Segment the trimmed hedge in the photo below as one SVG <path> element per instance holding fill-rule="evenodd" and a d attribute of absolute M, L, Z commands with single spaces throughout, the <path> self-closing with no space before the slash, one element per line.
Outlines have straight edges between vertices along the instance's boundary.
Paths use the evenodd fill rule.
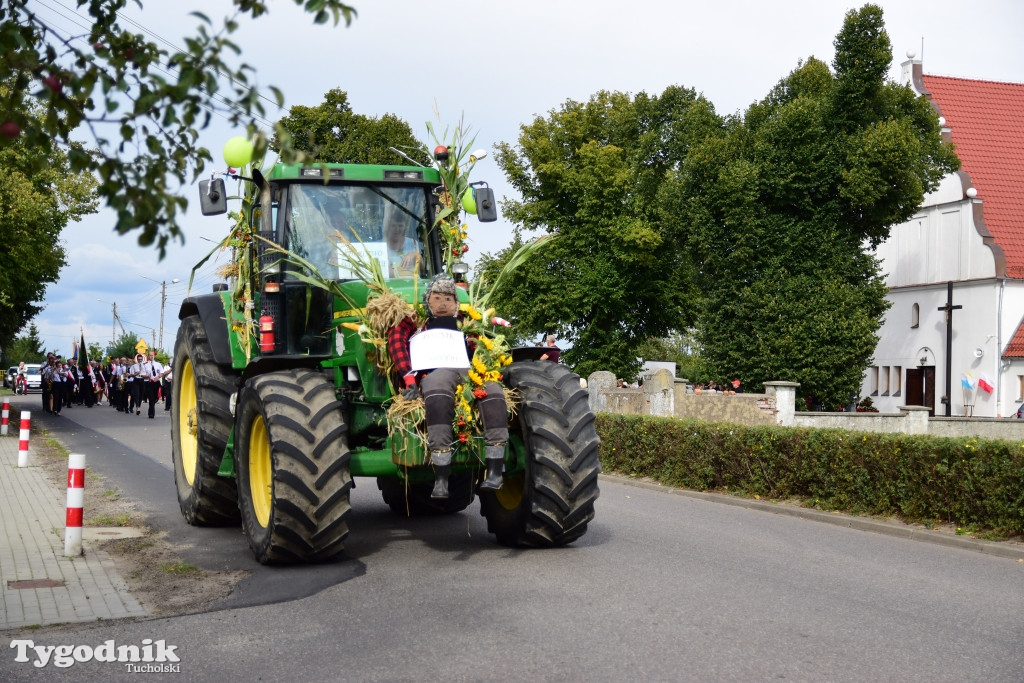
<path fill-rule="evenodd" d="M 985 531 L 1004 536 L 1024 533 L 1024 443 L 972 438 L 951 438 L 770 426 L 753 427 L 693 420 L 601 413 L 595 422 L 601 439 L 600 457 L 603 470 L 655 479 L 665 485 L 703 491 L 719 491 L 777 499 L 799 498 L 820 509 L 884 516 L 897 515 L 908 521 L 945 521 L 976 531 Z"/>

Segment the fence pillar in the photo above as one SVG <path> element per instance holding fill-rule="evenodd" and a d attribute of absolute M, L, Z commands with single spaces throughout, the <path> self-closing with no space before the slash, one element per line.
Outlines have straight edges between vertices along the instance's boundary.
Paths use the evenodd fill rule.
<path fill-rule="evenodd" d="M 674 377 L 667 369 L 660 369 L 644 379 L 643 389 L 648 403 L 648 414 L 652 416 L 673 417 L 675 412 L 674 403 Z"/>
<path fill-rule="evenodd" d="M 927 434 L 929 431 L 929 408 L 924 406 L 901 406 L 897 409 L 906 416 L 905 423 L 905 428 L 901 431 L 906 434 Z"/>
<path fill-rule="evenodd" d="M 768 395 L 774 395 L 776 404 L 777 415 L 776 416 L 777 424 L 784 426 L 792 426 L 795 421 L 795 412 L 796 390 L 800 385 L 800 383 L 780 381 L 773 381 L 771 382 L 764 382 L 765 392 Z"/>
<path fill-rule="evenodd" d="M 608 411 L 606 392 L 616 387 L 616 379 L 615 374 L 607 371 L 596 371 L 587 378 L 589 397 L 589 404 L 592 411 L 596 413 Z"/>

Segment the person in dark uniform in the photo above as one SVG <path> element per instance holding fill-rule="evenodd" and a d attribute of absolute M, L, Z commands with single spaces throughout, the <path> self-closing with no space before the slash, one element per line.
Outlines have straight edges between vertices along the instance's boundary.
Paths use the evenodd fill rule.
<path fill-rule="evenodd" d="M 52 352 L 47 354 L 46 361 L 40 368 L 42 400 L 43 411 L 49 414 L 53 414 L 53 406 L 52 402 L 53 396 L 53 386 L 54 382 L 53 375 L 55 368 L 56 360 L 55 356 Z"/>
<path fill-rule="evenodd" d="M 128 368 L 128 388 L 129 396 L 128 413 L 134 412 L 137 416 L 141 414 L 141 407 L 144 388 L 145 356 L 141 353 L 137 353 L 135 357 L 135 363 Z"/>
<path fill-rule="evenodd" d="M 143 364 L 142 381 L 144 387 L 142 395 L 148 404 L 148 417 L 152 420 L 155 416 L 155 405 L 160 384 L 160 379 L 164 369 L 162 364 L 156 360 L 156 352 L 151 350 L 147 361 Z"/>

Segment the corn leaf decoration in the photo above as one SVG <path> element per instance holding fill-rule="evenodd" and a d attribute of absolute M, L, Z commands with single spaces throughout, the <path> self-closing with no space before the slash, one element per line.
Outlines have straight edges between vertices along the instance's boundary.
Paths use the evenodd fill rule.
<path fill-rule="evenodd" d="M 215 271 L 218 276 L 233 283 L 231 302 L 233 312 L 240 315 L 241 320 L 232 322 L 232 328 L 236 333 L 239 348 L 244 352 L 247 363 L 251 358 L 252 350 L 258 334 L 258 314 L 255 310 L 254 293 L 261 290 L 261 274 L 254 266 L 256 262 L 256 235 L 260 221 L 262 208 L 255 208 L 260 189 L 245 177 L 252 177 L 254 168 L 266 173 L 270 168 L 264 166 L 264 155 L 253 156 L 249 165 L 241 168 L 235 176 L 238 180 L 238 194 L 228 197 L 229 200 L 240 200 L 240 209 L 227 213 L 232 225 L 228 234 L 192 268 L 189 283 L 189 293 L 198 270 L 215 254 L 230 251 L 230 260 Z M 266 145 L 256 145 L 257 149 L 266 150 Z"/>
<path fill-rule="evenodd" d="M 435 165 L 441 177 L 442 187 L 438 197 L 441 207 L 435 217 L 434 229 L 438 234 L 443 247 L 442 251 L 447 271 L 451 272 L 452 264 L 462 260 L 469 249 L 467 242 L 469 226 L 461 221 L 463 210 L 463 197 L 470 188 L 469 175 L 475 165 L 475 158 L 470 154 L 476 135 L 470 135 L 470 129 L 461 117 L 458 124 L 451 132 L 447 126 L 439 134 L 430 121 L 425 124 L 437 147 L 446 149 L 447 158 L 437 159 Z M 435 116 L 441 117 L 435 108 Z"/>

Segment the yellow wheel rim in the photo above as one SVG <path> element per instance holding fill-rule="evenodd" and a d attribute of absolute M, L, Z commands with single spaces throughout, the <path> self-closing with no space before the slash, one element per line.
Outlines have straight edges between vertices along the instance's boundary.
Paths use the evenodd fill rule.
<path fill-rule="evenodd" d="M 522 502 L 525 484 L 525 475 L 520 475 L 515 477 L 506 477 L 503 481 L 501 488 L 494 493 L 496 499 L 501 506 L 507 510 L 514 510 L 518 508 Z"/>
<path fill-rule="evenodd" d="M 197 430 L 198 424 L 197 395 L 196 391 L 194 369 L 190 359 L 185 359 L 184 366 L 180 371 L 179 393 L 173 398 L 177 404 L 178 436 L 183 474 L 189 485 L 193 485 L 196 478 L 196 474 L 198 455 L 198 443 Z"/>
<path fill-rule="evenodd" d="M 270 441 L 267 427 L 262 415 L 258 415 L 253 421 L 250 427 L 250 436 L 248 454 L 249 484 L 253 509 L 257 522 L 264 528 L 268 527 L 272 506 L 272 470 Z"/>

